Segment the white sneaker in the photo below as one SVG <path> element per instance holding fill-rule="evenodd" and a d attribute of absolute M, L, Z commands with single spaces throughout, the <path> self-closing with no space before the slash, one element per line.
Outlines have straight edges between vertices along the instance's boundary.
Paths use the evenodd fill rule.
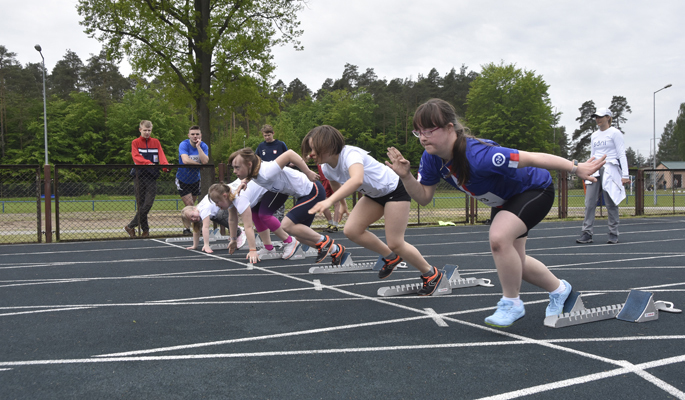
<path fill-rule="evenodd" d="M 277 258 L 277 254 L 275 250 L 270 251 L 265 248 L 262 248 L 258 250 L 258 256 L 260 260 L 268 260 L 272 259 Z"/>
<path fill-rule="evenodd" d="M 287 260 L 293 256 L 299 244 L 299 241 L 293 237 L 291 237 L 291 242 L 284 245 L 282 250 L 283 252 L 282 258 Z"/>
<path fill-rule="evenodd" d="M 246 237 L 245 230 L 243 229 L 237 239 L 237 248 L 240 249 L 245 245 L 246 241 Z"/>

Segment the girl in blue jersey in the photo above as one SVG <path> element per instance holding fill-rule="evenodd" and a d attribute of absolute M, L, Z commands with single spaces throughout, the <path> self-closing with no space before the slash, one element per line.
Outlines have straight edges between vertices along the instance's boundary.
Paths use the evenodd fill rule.
<path fill-rule="evenodd" d="M 485 319 L 486 324 L 499 328 L 507 327 L 525 315 L 524 305 L 519 296 L 522 280 L 540 287 L 549 292 L 550 302 L 546 311 L 547 316 L 561 314 L 564 303 L 571 291 L 571 285 L 564 280 L 557 279 L 543 263 L 525 254 L 525 247 L 528 231 L 543 219 L 552 207 L 554 199 L 554 188 L 549 170 L 565 170 L 575 174 L 582 179 L 595 180 L 591 175 L 604 164 L 604 157 L 579 164 L 550 154 L 528 152 L 502 147 L 491 141 L 478 139 L 468 134 L 465 129 L 458 121 L 454 108 L 448 103 L 439 99 L 433 99 L 419 106 L 414 116 L 414 135 L 418 137 L 425 150 L 422 156 L 417 179 L 412 176 L 409 163 L 396 148 L 388 148 L 388 155 L 391 162 L 386 162 L 401 178 L 408 192 L 419 204 L 426 205 L 433 198 L 438 180 L 443 179 L 456 188 L 492 207 L 491 224 L 489 232 L 490 246 L 503 290 L 503 295 L 494 314 Z"/>
<path fill-rule="evenodd" d="M 334 190 L 332 196 L 316 204 L 309 211 L 310 215 L 327 210 L 332 205 L 357 191 L 364 194 L 350 214 L 344 228 L 345 235 L 354 242 L 383 256 L 384 264 L 379 273 L 379 279 L 386 279 L 400 263 L 405 260 L 420 271 L 423 284 L 418 294 L 424 296 L 433 294 L 443 278 L 443 272 L 430 265 L 416 248 L 403 239 L 407 227 L 411 203 L 411 199 L 399 178 L 392 170 L 369 155 L 367 151 L 354 146 L 346 145 L 343 135 L 332 126 L 324 125 L 312 129 L 302 140 L 302 153 L 316 160 Z M 381 218 L 385 218 L 385 229 L 387 245 L 366 228 Z"/>

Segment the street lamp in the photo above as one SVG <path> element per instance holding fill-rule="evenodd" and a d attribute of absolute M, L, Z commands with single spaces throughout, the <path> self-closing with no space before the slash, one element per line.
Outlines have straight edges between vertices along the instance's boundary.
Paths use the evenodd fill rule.
<path fill-rule="evenodd" d="M 657 194 L 656 189 L 657 191 L 656 180 L 656 143 L 655 134 L 656 130 L 655 128 L 656 124 L 655 119 L 655 95 L 660 91 L 671 87 L 673 84 L 669 84 L 658 90 L 653 93 L 653 136 L 654 142 L 653 165 L 653 170 L 654 168 L 653 177 L 654 203 L 655 207 L 657 204 Z"/>
<path fill-rule="evenodd" d="M 33 47 L 40 53 L 42 59 L 43 85 L 44 110 L 44 135 L 45 157 L 45 164 L 43 165 L 48 165 L 48 150 L 47 129 L 47 123 L 46 100 L 46 92 L 45 73 L 45 69 L 44 58 L 42 54 L 42 50 L 41 45 L 37 44 Z"/>

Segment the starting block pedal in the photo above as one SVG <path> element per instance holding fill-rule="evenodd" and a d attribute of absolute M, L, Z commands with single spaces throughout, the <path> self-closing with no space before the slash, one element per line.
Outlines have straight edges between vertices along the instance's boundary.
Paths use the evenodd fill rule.
<path fill-rule="evenodd" d="M 438 287 L 433 294 L 433 296 L 451 294 L 452 290 L 462 288 L 478 286 L 493 287 L 490 279 L 480 278 L 462 278 L 457 270 L 459 266 L 453 265 L 447 265 L 442 269 L 444 275 Z M 417 293 L 422 287 L 422 283 L 413 283 L 411 284 L 378 288 L 377 295 L 383 297 L 411 294 Z"/>
<path fill-rule="evenodd" d="M 260 257 L 261 262 L 262 261 L 276 259 L 281 259 L 283 255 L 283 251 L 276 250 L 274 246 L 274 251 Z M 302 249 L 303 245 L 299 244 L 293 254 L 288 260 L 300 260 L 306 257 L 304 250 Z"/>
<path fill-rule="evenodd" d="M 312 267 L 308 270 L 310 274 L 332 273 L 370 270 L 378 271 L 383 267 L 384 263 L 382 256 L 379 256 L 375 262 L 354 263 L 349 252 L 345 252 L 339 265 L 333 265 Z M 405 262 L 401 262 L 396 268 L 407 268 L 407 264 Z M 314 249 L 310 249 L 314 252 L 311 255 L 315 256 L 319 253 Z"/>
<path fill-rule="evenodd" d="M 646 322 L 658 319 L 658 310 L 674 313 L 679 313 L 683 311 L 674 307 L 673 303 L 653 300 L 653 293 L 636 290 L 631 290 L 625 303 L 611 305 L 588 309 L 584 307 L 580 294 L 573 292 L 564 304 L 564 313 L 559 315 L 549 316 L 545 318 L 544 325 L 550 327 L 557 328 L 570 326 L 605 320 L 613 318 L 631 322 Z"/>
<path fill-rule="evenodd" d="M 231 237 L 227 236 L 221 236 L 219 228 L 212 230 L 211 228 L 209 231 L 209 243 L 223 240 L 227 240 Z M 193 236 L 184 236 L 180 237 L 168 238 L 164 241 L 168 243 L 187 242 L 193 242 Z M 199 242 L 204 242 L 202 235 L 199 236 Z"/>

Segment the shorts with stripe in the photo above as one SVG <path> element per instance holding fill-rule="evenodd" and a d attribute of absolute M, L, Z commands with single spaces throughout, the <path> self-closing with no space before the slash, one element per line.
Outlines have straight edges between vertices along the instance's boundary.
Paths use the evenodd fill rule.
<path fill-rule="evenodd" d="M 197 197 L 201 195 L 200 181 L 192 183 L 185 183 L 181 181 L 177 178 L 175 181 L 178 192 L 181 198 L 188 194 L 193 194 L 191 195 Z"/>
<path fill-rule="evenodd" d="M 493 207 L 491 210 L 491 221 L 493 221 L 496 214 L 501 210 L 505 210 L 514 214 L 523 221 L 527 228 L 527 231 L 519 237 L 526 237 L 529 231 L 546 217 L 554 202 L 555 194 L 554 185 L 551 184 L 544 189 L 536 189 L 528 190 L 512 197 L 504 204 L 500 207 Z"/>
<path fill-rule="evenodd" d="M 326 199 L 326 194 L 323 186 L 320 181 L 315 181 L 311 192 L 307 195 L 299 198 L 292 209 L 286 215 L 294 224 L 303 224 L 310 227 L 317 214 L 309 214 L 308 211 L 317 203 Z"/>

